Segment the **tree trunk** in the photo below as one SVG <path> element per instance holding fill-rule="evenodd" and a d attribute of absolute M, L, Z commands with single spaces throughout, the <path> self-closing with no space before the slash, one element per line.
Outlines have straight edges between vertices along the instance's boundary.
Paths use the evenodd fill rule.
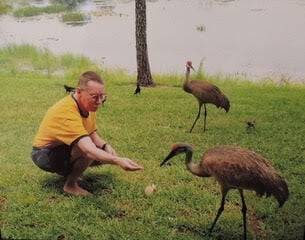
<path fill-rule="evenodd" d="M 148 56 L 147 42 L 146 29 L 146 0 L 135 0 L 136 22 L 136 39 L 137 73 L 137 83 L 142 86 L 153 86 L 154 84 L 151 74 Z"/>

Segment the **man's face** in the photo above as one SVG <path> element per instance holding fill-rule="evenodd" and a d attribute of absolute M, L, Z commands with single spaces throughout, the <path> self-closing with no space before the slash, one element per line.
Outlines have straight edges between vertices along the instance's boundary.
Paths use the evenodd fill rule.
<path fill-rule="evenodd" d="M 83 109 L 83 110 L 88 111 L 95 112 L 97 111 L 99 106 L 103 103 L 106 97 L 106 94 L 104 89 L 104 85 L 97 82 L 91 81 L 89 81 L 86 88 L 82 89 L 78 88 L 79 102 L 79 103 Z"/>

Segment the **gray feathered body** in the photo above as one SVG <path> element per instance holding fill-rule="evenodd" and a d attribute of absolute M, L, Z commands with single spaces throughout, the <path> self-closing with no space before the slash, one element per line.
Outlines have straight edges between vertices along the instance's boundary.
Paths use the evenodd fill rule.
<path fill-rule="evenodd" d="M 236 146 L 217 146 L 208 150 L 203 154 L 202 161 L 197 165 L 187 160 L 188 169 L 196 175 L 204 177 L 214 176 L 220 184 L 223 190 L 236 189 L 242 189 L 253 190 L 260 196 L 266 195 L 267 197 L 273 195 L 278 201 L 280 206 L 282 206 L 289 196 L 289 192 L 287 184 L 284 180 L 264 157 L 250 150 Z"/>
<path fill-rule="evenodd" d="M 193 80 L 189 81 L 187 76 L 186 80 L 183 85 L 183 90 L 188 93 L 193 94 L 194 96 L 198 101 L 200 105 L 210 103 L 210 104 L 214 104 L 217 108 L 222 108 L 226 110 L 226 112 L 228 112 L 230 108 L 230 103 L 228 99 L 221 91 L 218 87 L 204 80 Z"/>

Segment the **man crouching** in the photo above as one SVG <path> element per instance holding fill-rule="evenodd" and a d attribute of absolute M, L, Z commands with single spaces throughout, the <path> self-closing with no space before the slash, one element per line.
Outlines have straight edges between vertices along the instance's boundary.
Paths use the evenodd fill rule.
<path fill-rule="evenodd" d="M 70 194 L 86 196 L 92 194 L 79 186 L 77 182 L 78 179 L 88 167 L 103 164 L 115 164 L 128 171 L 135 171 L 143 169 L 142 167 L 128 158 L 117 156 L 116 151 L 103 139 L 97 134 L 96 117 L 96 112 L 106 98 L 104 82 L 98 74 L 92 71 L 88 71 L 81 75 L 76 90 L 59 101 L 49 108 L 42 121 L 37 134 L 33 140 L 32 157 L 33 162 L 40 168 L 46 171 L 55 173 L 65 176 L 66 178 L 63 190 Z"/>

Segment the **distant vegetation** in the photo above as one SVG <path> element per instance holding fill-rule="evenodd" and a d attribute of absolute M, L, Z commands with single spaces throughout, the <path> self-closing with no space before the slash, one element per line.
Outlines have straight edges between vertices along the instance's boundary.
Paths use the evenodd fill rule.
<path fill-rule="evenodd" d="M 29 1 L 24 1 L 18 4 L 14 10 L 12 6 L 12 3 L 8 1 L 4 1 L 0 0 L 0 15 L 11 13 L 17 18 L 21 18 L 37 16 L 44 14 L 48 14 L 63 13 L 61 16 L 61 20 L 64 22 L 71 23 L 75 22 L 77 23 L 84 22 L 89 18 L 85 14 L 75 11 L 78 4 L 85 0 L 78 0 L 80 1 L 72 0 L 53 0 L 50 5 L 39 7 L 41 6 L 32 6 Z"/>
<path fill-rule="evenodd" d="M 67 12 L 62 15 L 62 21 L 66 23 L 82 23 L 87 22 L 85 21 L 89 18 L 86 15 L 80 12 Z"/>
<path fill-rule="evenodd" d="M 12 7 L 9 3 L 9 2 L 2 0 L 0 0 L 0 15 L 6 14 L 9 13 L 12 9 Z"/>
<path fill-rule="evenodd" d="M 13 12 L 14 16 L 19 18 L 20 17 L 28 17 L 40 15 L 44 13 L 50 14 L 62 12 L 69 10 L 69 6 L 67 5 L 51 5 L 43 7 L 27 6 L 19 8 Z"/>
<path fill-rule="evenodd" d="M 47 49 L 40 49 L 28 44 L 18 45 L 13 44 L 1 49 L 0 54 L 0 67 L 3 73 L 15 75 L 17 72 L 26 75 L 31 75 L 42 74 L 50 77 L 55 75 L 56 76 L 64 77 L 70 74 L 77 69 L 97 68 L 93 62 L 83 56 L 79 55 L 67 54 L 57 56 L 53 54 Z"/>

